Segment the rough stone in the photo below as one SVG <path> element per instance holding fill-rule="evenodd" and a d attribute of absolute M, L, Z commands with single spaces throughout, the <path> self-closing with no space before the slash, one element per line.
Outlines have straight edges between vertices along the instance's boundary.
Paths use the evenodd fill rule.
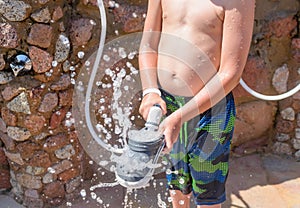
<path fill-rule="evenodd" d="M 69 143 L 67 135 L 63 133 L 58 133 L 60 134 L 54 135 L 49 137 L 44 144 L 43 148 L 47 151 L 49 152 L 57 150 L 61 148 Z"/>
<path fill-rule="evenodd" d="M 39 112 L 43 112 L 43 113 L 52 111 L 57 105 L 58 103 L 58 97 L 56 93 L 47 93 L 44 97 L 42 101 L 38 110 Z"/>
<path fill-rule="evenodd" d="M 299 149 L 296 153 L 295 151 L 295 156 L 299 161 L 300 157 L 300 151 Z"/>
<path fill-rule="evenodd" d="M 289 75 L 289 70 L 287 64 L 282 65 L 284 66 L 278 68 L 275 72 L 272 81 L 272 83 L 274 87 L 278 93 L 283 93 L 287 91 L 287 83 Z"/>
<path fill-rule="evenodd" d="M 9 160 L 15 163 L 20 165 L 24 165 L 25 164 L 24 161 L 21 156 L 20 153 L 13 153 L 6 151 L 5 150 L 5 154 Z"/>
<path fill-rule="evenodd" d="M 60 34 L 58 39 L 56 43 L 55 52 L 55 60 L 59 62 L 63 62 L 64 61 L 68 58 L 70 51 L 71 47 L 70 42 L 68 38 L 65 34 Z"/>
<path fill-rule="evenodd" d="M 10 181 L 10 175 L 9 170 L 1 169 L 0 172 L 0 190 L 8 190 L 12 188 Z"/>
<path fill-rule="evenodd" d="M 51 164 L 49 153 L 48 155 L 46 152 L 42 151 L 38 151 L 38 153 L 37 151 L 29 161 L 28 164 L 31 166 L 35 167 L 39 167 L 48 168 Z"/>
<path fill-rule="evenodd" d="M 74 154 L 75 156 L 75 151 L 72 145 L 70 144 L 68 145 L 67 145 L 63 147 L 62 148 L 55 151 L 55 154 L 57 158 L 62 159 L 70 159 Z"/>
<path fill-rule="evenodd" d="M 284 142 L 290 140 L 290 138 L 289 134 L 279 133 L 277 133 L 276 136 L 276 140 L 280 142 Z"/>
<path fill-rule="evenodd" d="M 28 160 L 28 159 L 32 158 L 36 151 L 40 150 L 41 147 L 37 144 L 33 143 L 29 141 L 24 142 L 20 143 L 17 146 L 18 152 L 20 152 L 21 156 L 24 160 Z"/>
<path fill-rule="evenodd" d="M 52 173 L 59 174 L 73 167 L 73 165 L 71 161 L 67 160 L 64 160 L 56 164 L 51 167 L 51 171 L 52 169 L 53 171 L 54 172 L 50 171 Z M 48 171 L 49 173 L 49 168 Z"/>
<path fill-rule="evenodd" d="M 298 62 L 300 62 L 300 38 L 293 38 L 292 41 L 292 48 L 291 46 L 292 50 L 292 54 L 294 59 Z"/>
<path fill-rule="evenodd" d="M 0 71 L 4 69 L 6 64 L 6 62 L 4 58 L 3 54 L 0 54 Z M 2 30 L 3 29 L 0 29 L 1 32 Z M 0 40 L 1 42 L 1 38 L 0 36 Z M 2 45 L 1 43 L 0 45 Z M 1 28 L 1 25 L 0 27 Z"/>
<path fill-rule="evenodd" d="M 49 2 L 49 0 L 38 0 L 39 3 L 43 5 Z"/>
<path fill-rule="evenodd" d="M 5 87 L 3 91 L 1 93 L 4 99 L 4 100 L 8 101 L 12 99 L 19 94 L 22 89 L 20 88 L 15 88 L 10 86 L 6 86 L 8 87 Z"/>
<path fill-rule="evenodd" d="M 71 41 L 74 46 L 78 46 L 85 45 L 90 39 L 92 35 L 92 32 L 93 26 L 90 21 L 90 19 L 85 18 L 81 18 L 79 19 L 74 20 L 71 22 L 70 37 Z"/>
<path fill-rule="evenodd" d="M 57 21 L 63 17 L 63 13 L 62 8 L 58 6 L 58 7 L 55 8 L 52 15 L 52 19 L 53 21 Z"/>
<path fill-rule="evenodd" d="M 124 26 L 123 27 L 124 32 L 128 32 L 127 33 L 142 31 L 144 23 L 144 18 L 143 16 L 146 12 L 146 7 L 137 6 L 133 5 L 121 4 L 118 8 L 113 10 L 114 15 L 117 22 L 121 22 Z"/>
<path fill-rule="evenodd" d="M 294 16 L 287 16 L 289 17 L 277 18 L 275 19 L 269 23 L 269 31 L 271 31 L 273 35 L 274 35 L 279 38 L 282 37 L 286 36 L 290 36 L 292 31 L 296 29 L 297 25 L 297 22 Z"/>
<path fill-rule="evenodd" d="M 10 102 L 7 105 L 7 106 L 11 111 L 18 112 L 26 114 L 31 114 L 30 107 L 28 102 L 27 95 L 26 96 L 25 92 L 22 92 Z"/>
<path fill-rule="evenodd" d="M 45 173 L 46 169 L 42 167 L 39 167 L 27 166 L 25 170 L 25 172 L 31 175 L 40 175 L 44 173 Z"/>
<path fill-rule="evenodd" d="M 293 152 L 291 146 L 289 144 L 280 142 L 275 142 L 272 148 L 274 153 L 279 154 L 293 155 L 292 154 Z"/>
<path fill-rule="evenodd" d="M 43 117 L 45 116 L 39 115 L 29 115 L 28 117 L 27 115 L 24 121 L 24 124 L 27 129 L 33 134 L 35 134 L 40 133 L 40 132 L 44 126 L 44 125 L 46 121 L 47 120 Z"/>
<path fill-rule="evenodd" d="M 67 182 L 65 186 L 66 190 L 66 193 L 71 193 L 75 191 L 81 184 L 81 179 L 82 179 L 80 175 L 79 177 L 77 177 L 73 179 L 72 179 L 68 182 Z"/>
<path fill-rule="evenodd" d="M 10 72 L 0 71 L 0 84 L 6 84 L 13 80 L 13 74 Z"/>
<path fill-rule="evenodd" d="M 300 128 L 296 128 L 295 131 L 295 135 L 296 139 L 300 139 Z"/>
<path fill-rule="evenodd" d="M 298 92 L 294 94 L 292 98 L 296 100 L 300 100 L 300 91 L 298 91 Z"/>
<path fill-rule="evenodd" d="M 1 115 L 3 119 L 7 126 L 16 126 L 17 124 L 17 116 L 8 109 L 9 108 L 3 107 L 1 110 Z"/>
<path fill-rule="evenodd" d="M 39 193 L 36 191 L 38 190 L 28 189 L 26 191 L 25 189 L 24 198 L 23 205 L 27 207 L 38 208 L 42 208 L 44 207 L 44 203 L 42 199 L 39 198 Z"/>
<path fill-rule="evenodd" d="M 276 130 L 279 132 L 283 133 L 287 133 L 287 134 L 292 132 L 294 128 L 294 126 L 293 122 L 285 120 L 280 119 L 278 120 L 277 118 L 276 126 Z"/>
<path fill-rule="evenodd" d="M 18 34 L 16 30 L 11 24 L 7 23 L 0 23 L 0 47 L 7 48 L 15 48 L 17 47 L 19 43 L 19 39 Z M 3 70 L 5 65 L 5 62 L 1 61 L 0 67 L 2 71 Z M 3 59 L 3 54 L 2 56 L 2 61 Z"/>
<path fill-rule="evenodd" d="M 31 46 L 29 50 L 29 55 L 32 61 L 33 69 L 35 72 L 40 73 L 44 73 L 50 70 L 52 66 L 53 57 L 47 52 L 34 46 Z"/>
<path fill-rule="evenodd" d="M 14 140 L 11 138 L 6 134 L 2 132 L 0 132 L 0 137 L 5 146 L 7 150 L 11 151 L 15 150 L 16 145 L 15 144 Z"/>
<path fill-rule="evenodd" d="M 0 118 L 0 131 L 4 133 L 6 133 L 7 132 L 6 128 L 6 124 L 2 118 Z"/>
<path fill-rule="evenodd" d="M 71 106 L 72 102 L 73 93 L 73 89 L 67 89 L 69 90 L 61 91 L 59 93 L 59 106 Z"/>
<path fill-rule="evenodd" d="M 60 174 L 59 173 L 58 179 L 61 181 L 65 182 L 70 180 L 71 179 L 79 176 L 80 172 L 77 168 L 72 168 L 70 169 L 65 171 Z"/>
<path fill-rule="evenodd" d="M 56 180 L 57 180 L 57 175 L 55 174 L 50 173 L 46 173 L 43 177 L 42 182 L 45 184 L 51 183 Z"/>
<path fill-rule="evenodd" d="M 5 166 L 9 165 L 8 164 L 4 149 L 2 148 L 4 147 L 0 147 L 0 165 L 1 163 L 2 167 Z M 1 167 L 0 170 L 1 172 Z"/>
<path fill-rule="evenodd" d="M 297 150 L 300 150 L 300 139 L 293 139 L 292 142 L 293 148 Z"/>
<path fill-rule="evenodd" d="M 49 134 L 44 132 L 43 132 L 40 134 L 35 136 L 34 139 L 37 141 L 39 141 L 44 140 L 48 135 L 49 137 Z"/>
<path fill-rule="evenodd" d="M 8 126 L 7 128 L 7 132 L 8 136 L 12 138 L 13 140 L 18 141 L 24 141 L 29 139 L 31 135 L 31 134 L 27 129 L 20 127 L 16 127 Z"/>
<path fill-rule="evenodd" d="M 42 188 L 42 186 L 41 177 L 37 176 L 33 176 L 29 174 L 17 174 L 16 177 L 17 181 L 23 186 L 30 189 L 38 189 Z"/>
<path fill-rule="evenodd" d="M 0 14 L 1 14 L 7 19 L 10 21 L 22 21 L 26 19 L 30 14 L 31 10 L 31 6 L 22 1 L 16 0 L 3 0 L 1 1 L 0 2 Z"/>
<path fill-rule="evenodd" d="M 54 129 L 58 128 L 65 117 L 67 112 L 67 109 L 65 108 L 63 108 L 59 110 L 52 114 L 50 121 L 50 126 L 49 124 L 50 129 Z"/>
<path fill-rule="evenodd" d="M 71 80 L 70 75 L 66 74 L 65 74 L 61 76 L 59 80 L 51 85 L 50 88 L 53 90 L 58 91 L 67 89 L 71 84 Z"/>
<path fill-rule="evenodd" d="M 49 23 L 51 19 L 51 15 L 49 11 L 48 7 L 44 7 L 46 8 L 42 8 L 42 9 L 35 12 L 31 14 L 31 18 L 35 20 L 36 22 L 43 23 Z"/>
<path fill-rule="evenodd" d="M 297 126 L 300 127 L 300 113 L 298 113 L 297 116 Z"/>
<path fill-rule="evenodd" d="M 285 109 L 280 112 L 281 115 L 283 119 L 293 121 L 295 120 L 295 112 L 293 108 L 289 107 Z"/>
<path fill-rule="evenodd" d="M 43 194 L 47 197 L 52 199 L 57 197 L 62 198 L 65 196 L 64 184 L 62 182 L 56 181 L 57 182 L 50 183 L 45 186 L 43 192 Z"/>
<path fill-rule="evenodd" d="M 235 130 L 232 141 L 233 146 L 237 146 L 248 141 L 259 138 L 265 134 L 268 130 L 272 129 L 274 117 L 273 116 L 275 112 L 274 106 L 264 101 L 255 101 L 239 105 L 237 108 L 237 118 L 235 124 Z M 265 115 L 263 117 L 260 115 Z"/>
<path fill-rule="evenodd" d="M 31 25 L 31 29 L 27 39 L 27 42 L 30 44 L 41 47 L 42 48 L 48 48 L 51 44 L 53 34 L 53 30 L 51 26 L 43 24 L 38 23 Z"/>

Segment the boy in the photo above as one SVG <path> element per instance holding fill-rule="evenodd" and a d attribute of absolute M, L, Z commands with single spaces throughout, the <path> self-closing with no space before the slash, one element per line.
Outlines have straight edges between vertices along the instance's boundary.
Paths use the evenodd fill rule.
<path fill-rule="evenodd" d="M 168 115 L 160 125 L 160 131 L 165 135 L 166 147 L 164 151 L 170 153 L 172 167 L 167 172 L 167 178 L 174 208 L 181 207 L 190 207 L 189 202 L 191 191 L 198 207 L 220 208 L 225 199 L 225 184 L 228 173 L 228 162 L 235 115 L 235 107 L 231 91 L 239 82 L 248 54 L 251 41 L 254 18 L 255 0 L 149 0 L 139 58 L 140 72 L 143 89 L 143 97 L 139 113 L 146 119 L 151 106 L 158 104 L 162 107 L 163 113 Z"/>

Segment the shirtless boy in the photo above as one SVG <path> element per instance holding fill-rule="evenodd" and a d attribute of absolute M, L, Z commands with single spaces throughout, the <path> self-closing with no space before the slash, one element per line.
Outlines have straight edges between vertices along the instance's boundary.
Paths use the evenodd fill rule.
<path fill-rule="evenodd" d="M 206 207 L 219 208 L 226 198 L 225 185 L 228 173 L 228 162 L 235 115 L 235 109 L 233 97 L 231 92 L 239 82 L 248 54 L 251 41 L 254 17 L 255 0 L 149 0 L 139 58 L 140 72 L 143 89 L 143 97 L 140 109 L 141 114 L 145 120 L 152 105 L 158 104 L 162 107 L 163 113 L 168 115 L 160 125 L 160 130 L 165 135 L 166 145 L 165 151 L 170 153 L 172 167 L 166 174 L 174 208 L 181 207 L 190 207 L 190 193 L 193 193 L 195 203 L 201 208 Z M 190 129 L 182 127 L 192 126 L 194 121 L 195 125 Z"/>

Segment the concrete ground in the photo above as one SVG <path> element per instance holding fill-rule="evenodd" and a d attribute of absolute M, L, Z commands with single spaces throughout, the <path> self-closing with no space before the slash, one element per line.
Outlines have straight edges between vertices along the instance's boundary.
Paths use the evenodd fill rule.
<path fill-rule="evenodd" d="M 255 154 L 237 158 L 232 158 L 227 186 L 227 201 L 223 204 L 223 208 L 300 208 L 300 163 L 292 159 L 288 159 L 273 155 L 264 155 Z M 118 186 L 107 188 L 98 188 L 93 191 L 89 190 L 90 186 L 98 184 L 95 182 L 85 182 L 83 188 L 86 192 L 86 198 L 80 197 L 67 202 L 58 208 L 66 208 L 70 207 L 77 208 L 94 208 L 98 207 L 105 208 L 119 208 L 123 207 L 134 208 L 149 208 L 172 207 L 168 201 L 169 195 L 165 188 L 165 180 L 161 178 L 152 182 L 150 187 L 127 193 L 125 188 Z M 0 195 L 0 208 L 22 208 L 11 198 L 4 195 Z M 196 207 L 192 204 L 191 208 Z"/>

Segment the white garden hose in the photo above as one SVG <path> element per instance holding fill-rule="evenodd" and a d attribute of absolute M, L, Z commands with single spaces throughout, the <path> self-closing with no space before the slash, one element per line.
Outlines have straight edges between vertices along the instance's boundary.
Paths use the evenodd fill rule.
<path fill-rule="evenodd" d="M 242 78 L 241 77 L 240 82 L 241 86 L 249 93 L 255 97 L 259 98 L 259 99 L 271 101 L 276 101 L 284 99 L 289 97 L 293 95 L 299 91 L 300 89 L 300 84 L 299 84 L 294 88 L 289 91 L 279 95 L 265 95 L 257 92 L 252 89 L 244 82 Z"/>

